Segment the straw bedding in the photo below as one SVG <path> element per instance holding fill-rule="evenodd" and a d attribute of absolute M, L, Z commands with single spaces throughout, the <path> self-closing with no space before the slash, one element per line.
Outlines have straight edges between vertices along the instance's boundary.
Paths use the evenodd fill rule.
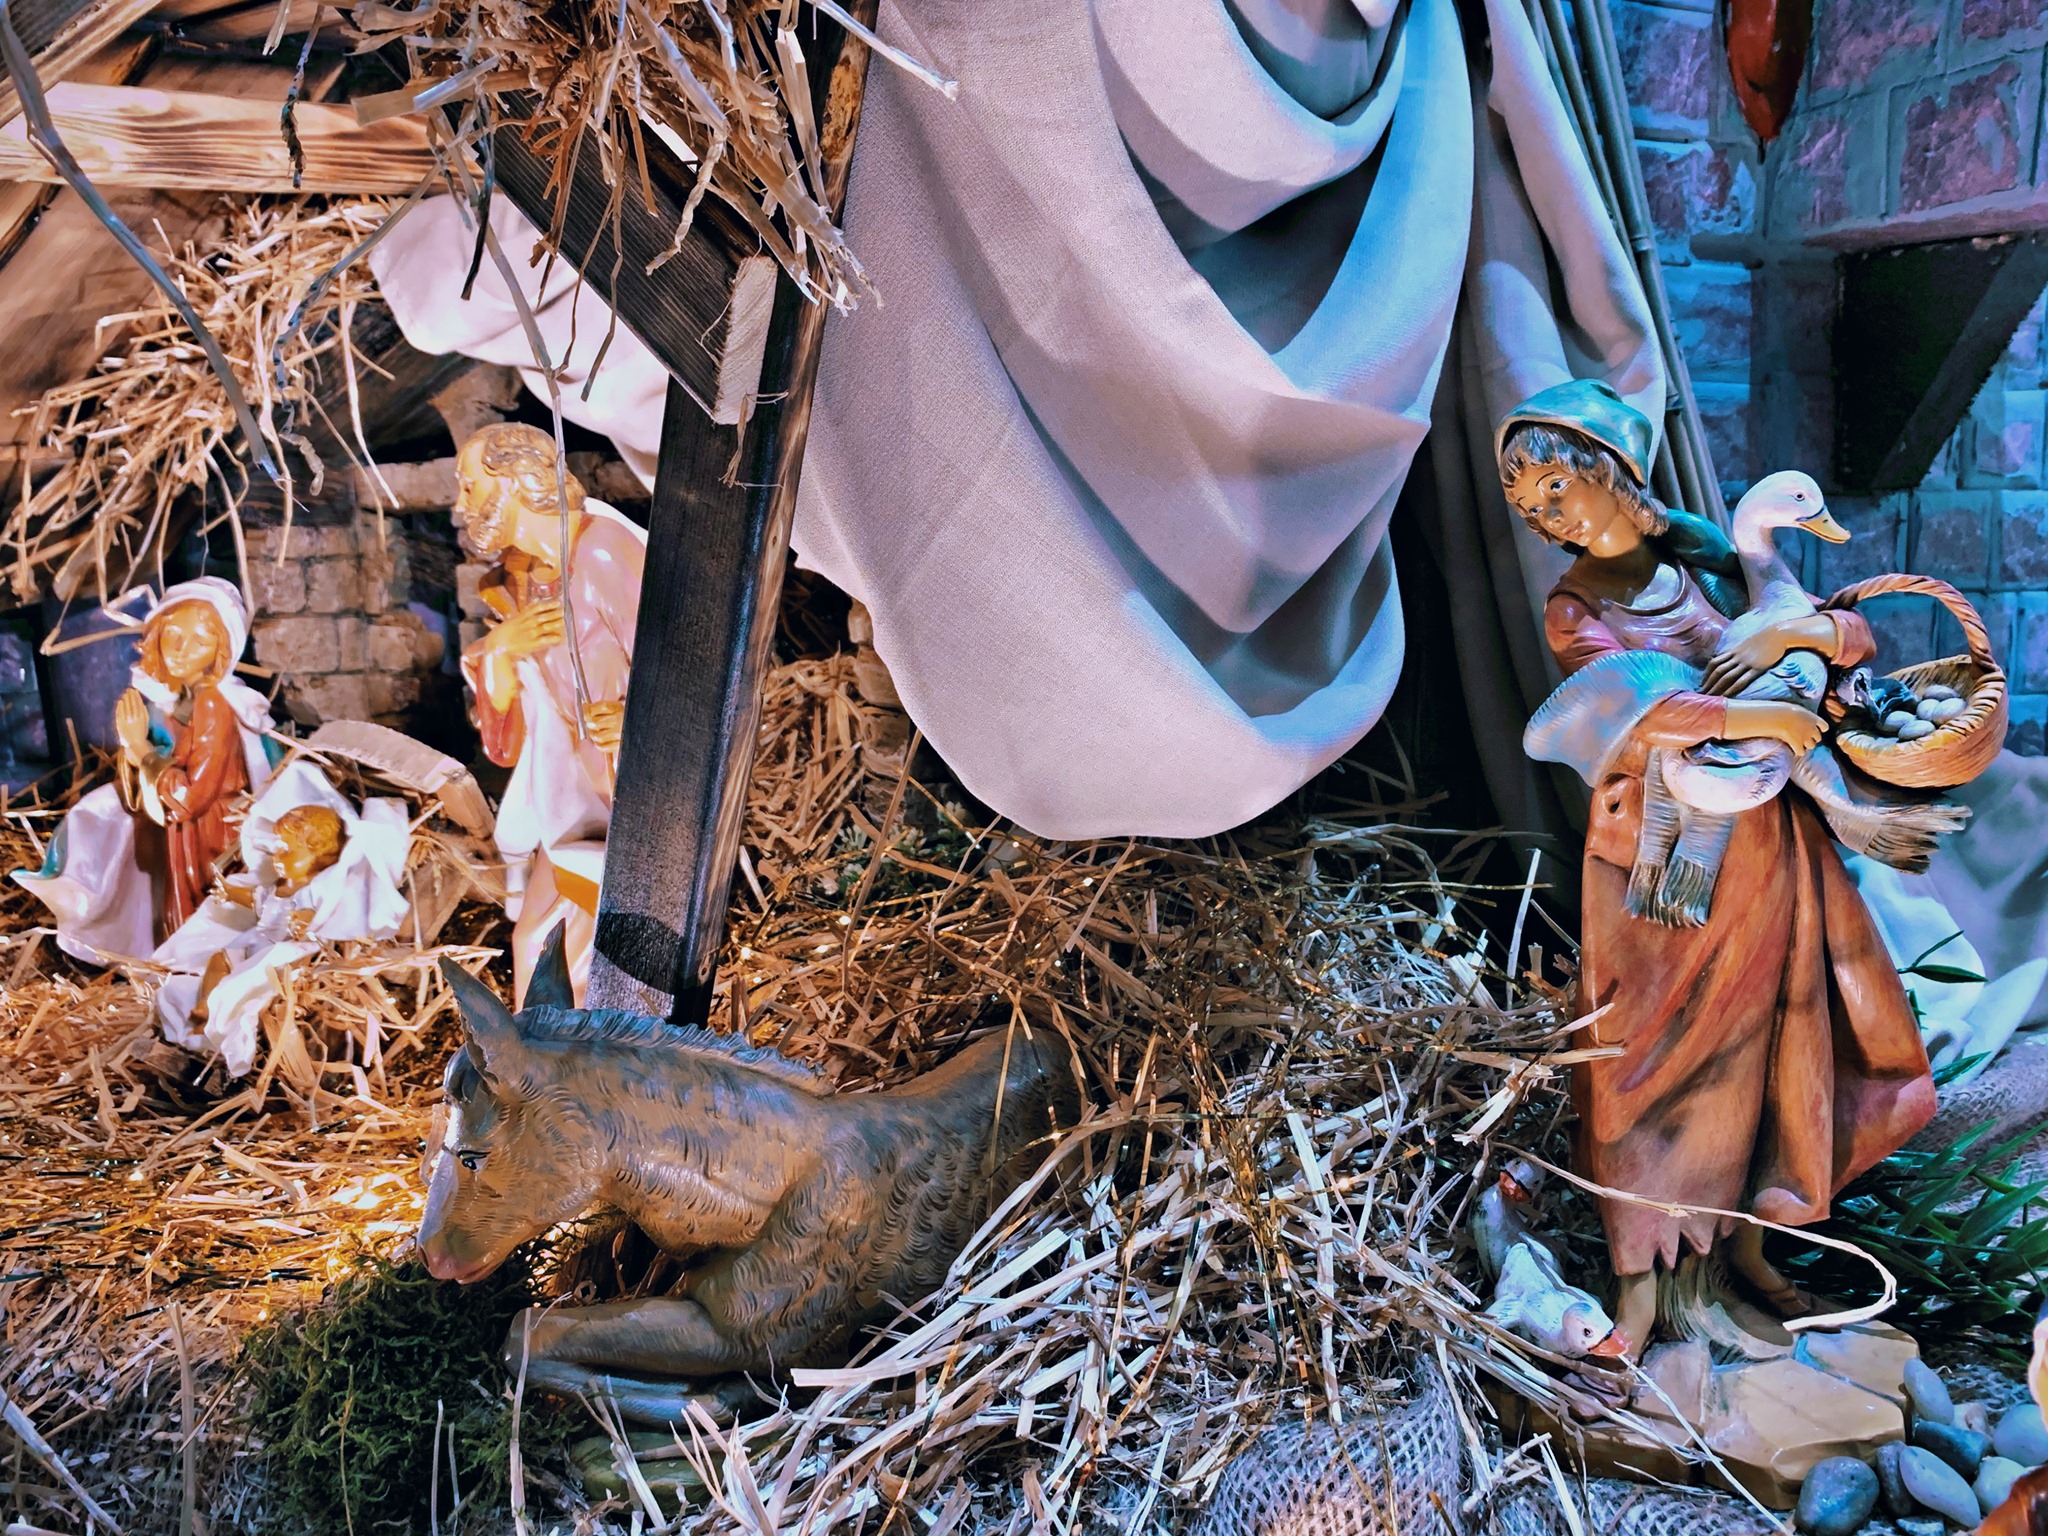
<path fill-rule="evenodd" d="M 28 437 L 49 454 L 67 456 L 55 473 L 23 490 L 0 528 L 8 583 L 19 600 L 33 600 L 46 585 L 59 596 L 105 599 L 160 569 L 165 548 L 177 537 L 176 515 L 189 499 L 207 496 L 224 518 L 250 592 L 237 509 L 251 476 L 226 390 L 170 301 L 158 294 L 142 309 L 100 320 L 102 356 L 90 375 L 44 394 L 34 409 Z M 378 201 L 245 197 L 223 200 L 224 225 L 202 244 L 157 253 L 219 341 L 274 456 L 298 497 L 318 494 L 328 474 L 347 474 L 347 464 L 324 462 L 306 433 L 317 422 L 361 462 L 370 462 L 358 420 L 322 420 L 321 394 L 342 381 L 352 407 L 357 397 L 357 369 L 349 338 L 356 307 L 375 295 L 368 269 L 357 264 L 320 287 L 320 280 L 390 212 Z"/>
<path fill-rule="evenodd" d="M 1419 835 L 1371 810 L 1281 823 L 1208 844 L 1043 844 L 974 816 L 948 791 L 887 771 L 906 760 L 900 718 L 861 701 L 844 655 L 781 666 L 770 681 L 732 929 L 713 1021 L 826 1067 L 847 1092 L 904 1080 L 940 1059 L 972 1029 L 1013 1024 L 1063 1039 L 1091 1088 L 1093 1116 L 1054 1147 L 1048 1169 L 992 1217 L 945 1287 L 839 1369 L 800 1374 L 784 1396 L 730 1419 L 705 1410 L 664 1452 L 611 1442 L 625 1498 L 587 1505 L 566 1466 L 536 1460 L 510 1481 L 527 1528 L 623 1529 L 662 1518 L 646 1476 L 684 1463 L 707 1488 L 677 1530 L 1176 1530 L 1264 1426 L 1351 1423 L 1403 1398 L 1417 1348 L 1435 1355 L 1453 1403 L 1471 1517 L 1541 1466 L 1499 1470 L 1475 1369 L 1559 1399 L 1545 1364 L 1477 1316 L 1462 1210 L 1496 1136 L 1549 1146 L 1573 1037 L 1559 1028 L 1559 963 L 1531 949 L 1541 919 L 1519 892 L 1469 889 L 1481 842 Z M 267 1530 L 261 1453 L 237 1420 L 249 1385 L 231 1370 L 240 1336 L 266 1314 L 305 1306 L 366 1250 L 401 1256 L 421 1205 L 415 1165 L 454 1025 L 428 956 L 391 948 L 325 955 L 271 1011 L 272 1045 L 250 1085 L 207 1084 L 202 1065 L 157 1043 L 143 991 L 118 977 L 83 975 L 13 938 L 0 963 L 16 970 L 0 1008 L 0 1151 L 20 1172 L 4 1182 L 0 1262 L 7 1326 L 0 1383 L 96 1498 L 128 1529 L 173 1529 L 188 1498 L 220 1529 Z M 1493 901 L 1524 919 L 1525 979 L 1509 993 L 1474 911 Z M 43 1522 L 75 1529 L 79 1503 L 28 1463 L 21 1508 Z M 443 948 L 475 960 L 504 930 L 473 906 Z M 535 1257 L 564 1287 L 592 1273 L 567 1238 Z M 33 861 L 32 814 L 8 819 L 9 862 Z M 1359 776 L 1364 798 L 1402 803 L 1410 788 Z M 619 1276 L 627 1288 L 664 1284 L 659 1267 Z M 26 909 L 10 899 L 3 916 L 19 936 Z"/>

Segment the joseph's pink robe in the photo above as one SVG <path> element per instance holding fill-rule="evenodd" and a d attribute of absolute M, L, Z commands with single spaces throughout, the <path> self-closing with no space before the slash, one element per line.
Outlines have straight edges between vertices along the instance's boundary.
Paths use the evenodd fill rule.
<path fill-rule="evenodd" d="M 1594 790 L 1584 862 L 1580 1015 L 1606 1007 L 1585 1044 L 1624 1047 L 1623 1056 L 1578 1065 L 1573 1080 L 1582 1173 L 1603 1185 L 1665 1202 L 1747 1212 L 1787 1226 L 1817 1222 L 1842 1186 L 1905 1143 L 1934 1113 L 1936 1092 L 1906 991 L 1816 809 L 1794 788 L 1740 817 L 1724 860 L 1709 920 L 1699 929 L 1674 929 L 1628 915 L 1624 898 L 1638 837 L 1645 756 L 1655 746 L 1681 747 L 1724 731 L 1726 700 L 1680 691 L 1664 698 L 1643 717 Z M 1667 607 L 1641 612 L 1607 601 L 1566 576 L 1552 591 L 1545 610 L 1546 637 L 1565 674 L 1619 650 L 1658 650 L 1703 667 L 1727 624 L 1687 573 L 1679 597 Z M 1636 1274 L 1677 1261 L 1683 1242 L 1702 1252 L 1737 1223 L 1710 1215 L 1675 1217 L 1630 1201 L 1602 1199 L 1602 1212 L 1616 1273 Z M 1868 626 L 1854 613 L 1836 613 L 1839 666 L 1853 666 L 1874 653 Z"/>
<path fill-rule="evenodd" d="M 465 656 L 461 667 L 474 695 L 475 720 L 490 760 L 515 770 L 499 808 L 497 838 L 517 899 L 513 944 L 516 991 L 522 997 L 539 948 L 556 925 L 564 926 L 572 977 L 579 1001 L 587 979 L 614 783 L 615 762 L 576 728 L 577 704 L 574 665 L 564 643 L 517 662 L 518 691 L 505 712 L 493 706 L 482 656 Z M 645 552 L 645 535 L 609 506 L 592 499 L 589 516 L 575 534 L 568 568 L 575 634 L 590 703 L 622 703 L 626 694 Z M 561 595 L 559 584 L 534 585 L 515 601 L 516 608 Z"/>

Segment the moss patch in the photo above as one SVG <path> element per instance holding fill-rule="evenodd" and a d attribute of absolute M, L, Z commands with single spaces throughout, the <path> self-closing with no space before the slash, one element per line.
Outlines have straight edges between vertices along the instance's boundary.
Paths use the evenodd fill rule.
<path fill-rule="evenodd" d="M 530 1271 L 516 1256 L 485 1282 L 466 1287 L 434 1280 L 417 1261 L 397 1265 L 371 1255 L 307 1311 L 277 1320 L 248 1338 L 241 1363 L 253 1390 L 249 1425 L 258 1441 L 271 1526 L 312 1536 L 370 1536 L 374 1532 L 426 1532 L 435 1477 L 433 1450 L 438 1410 L 443 1424 L 438 1475 L 441 1530 L 503 1529 L 509 1489 L 508 1454 L 512 1425 L 499 1356 L 510 1322 L 522 1307 L 537 1299 Z M 527 1460 L 564 1445 L 574 1420 L 549 1404 L 529 1398 L 520 1433 Z M 456 1481 L 463 1497 L 458 1521 L 450 1522 Z"/>

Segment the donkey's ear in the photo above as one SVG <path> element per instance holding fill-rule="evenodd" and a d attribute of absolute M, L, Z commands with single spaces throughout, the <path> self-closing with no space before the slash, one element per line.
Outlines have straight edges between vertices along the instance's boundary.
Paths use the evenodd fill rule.
<path fill-rule="evenodd" d="M 491 989 L 445 956 L 440 962 L 441 973 L 454 994 L 466 1026 L 469 1045 L 482 1070 L 494 1078 L 510 1072 L 513 1059 L 523 1047 L 513 1015 Z"/>
<path fill-rule="evenodd" d="M 566 921 L 559 924 L 549 933 L 537 958 L 523 998 L 523 1007 L 551 1007 L 573 1010 L 575 1003 L 566 949 Z"/>

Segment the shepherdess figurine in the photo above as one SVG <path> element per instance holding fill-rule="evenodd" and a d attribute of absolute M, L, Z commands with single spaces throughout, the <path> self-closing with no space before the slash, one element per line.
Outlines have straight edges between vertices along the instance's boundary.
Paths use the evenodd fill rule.
<path fill-rule="evenodd" d="M 516 1246 L 600 1203 L 620 1210 L 663 1249 L 698 1259 L 683 1294 L 526 1312 L 511 1327 L 506 1360 L 540 1387 L 606 1394 L 631 1418 L 661 1423 L 679 1413 L 679 1378 L 712 1378 L 843 1359 L 854 1331 L 935 1290 L 978 1225 L 1032 1166 L 1041 1141 L 1076 1120 L 1079 1100 L 1065 1052 L 1051 1034 L 992 1033 L 915 1082 L 887 1092 L 834 1095 L 811 1070 L 738 1038 L 622 1012 L 574 1009 L 561 928 L 549 935 L 516 1018 L 482 982 L 443 961 L 466 1023 L 466 1039 L 445 1070 L 446 1127 L 431 1151 L 429 1195 L 417 1243 L 430 1273 L 470 1283 L 490 1274 Z"/>
<path fill-rule="evenodd" d="M 1812 1303 L 1765 1257 L 1760 1228 L 1725 1211 L 1796 1227 L 1822 1220 L 1843 1185 L 1904 1144 L 1934 1113 L 1935 1090 L 1912 1006 L 1837 847 L 1838 841 L 1897 868 L 1923 868 L 1937 836 L 1964 824 L 1962 809 L 1862 779 L 1824 743 L 1819 701 L 1830 679 L 1868 660 L 1875 650 L 1868 624 L 1854 611 L 1816 611 L 1774 548 L 1773 527 L 1844 540 L 1813 480 L 1792 472 L 1765 477 L 1737 507 L 1733 543 L 1706 520 L 1660 505 L 1645 487 L 1652 426 L 1603 384 L 1582 379 L 1541 392 L 1510 413 L 1500 432 L 1499 468 L 1506 497 L 1536 533 L 1578 557 L 1548 595 L 1544 631 L 1564 682 L 1534 714 L 1524 740 L 1532 757 L 1573 766 L 1593 789 L 1584 863 L 1579 1013 L 1599 1012 L 1587 1044 L 1621 1049 L 1573 1069 L 1582 1171 L 1599 1185 L 1639 1197 L 1600 1199 L 1618 1294 L 1614 1318 L 1633 1356 L 1647 1344 L 1657 1312 L 1656 1270 L 1715 1248 L 1750 1299 L 1782 1317 L 1809 1312 Z"/>

